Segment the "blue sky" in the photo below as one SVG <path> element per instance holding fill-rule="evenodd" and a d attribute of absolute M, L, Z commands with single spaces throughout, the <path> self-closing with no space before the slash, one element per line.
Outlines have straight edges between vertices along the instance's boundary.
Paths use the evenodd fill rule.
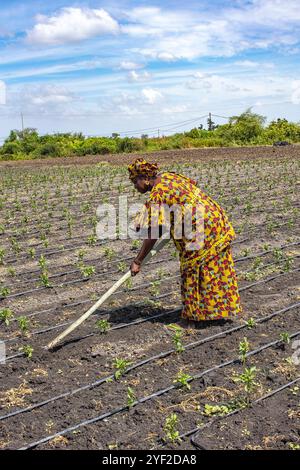
<path fill-rule="evenodd" d="M 195 119 L 195 124 L 203 122 L 197 119 L 209 112 L 223 116 L 236 115 L 249 107 L 271 119 L 281 117 L 300 122 L 300 15 L 299 0 L 273 0 L 240 0 L 232 1 L 210 0 L 190 1 L 183 7 L 181 1 L 110 1 L 90 0 L 84 1 L 53 0 L 47 3 L 39 0 L 0 0 L 0 139 L 6 136 L 11 128 L 20 128 L 23 112 L 25 127 L 36 127 L 41 133 L 63 131 L 81 131 L 88 135 L 108 135 L 114 132 L 124 132 L 148 128 L 158 128 L 167 133 L 180 122 Z M 190 123 L 176 129 L 190 128 Z M 218 117 L 216 122 L 227 122 Z"/>

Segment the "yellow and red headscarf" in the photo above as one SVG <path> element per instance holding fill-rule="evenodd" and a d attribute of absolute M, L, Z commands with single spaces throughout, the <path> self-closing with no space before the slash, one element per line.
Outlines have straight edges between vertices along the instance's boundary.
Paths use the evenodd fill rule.
<path fill-rule="evenodd" d="M 141 175 L 144 175 L 148 177 L 155 177 L 158 173 L 159 169 L 157 163 L 151 163 L 142 158 L 137 158 L 133 163 L 128 166 L 129 176 L 130 179 L 133 180 L 137 177 Z"/>

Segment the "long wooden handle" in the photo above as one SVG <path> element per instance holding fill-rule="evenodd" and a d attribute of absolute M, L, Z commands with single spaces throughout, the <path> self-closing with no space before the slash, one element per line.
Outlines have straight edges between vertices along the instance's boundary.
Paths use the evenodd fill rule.
<path fill-rule="evenodd" d="M 86 312 L 73 323 L 64 331 L 53 340 L 46 346 L 47 350 L 52 349 L 64 338 L 68 335 L 80 325 L 106 301 L 119 287 L 131 277 L 131 272 L 130 270 L 120 278 L 96 303 Z M 165 246 L 168 241 L 167 237 L 157 241 L 153 248 L 145 258 L 142 264 L 146 262 Z"/>

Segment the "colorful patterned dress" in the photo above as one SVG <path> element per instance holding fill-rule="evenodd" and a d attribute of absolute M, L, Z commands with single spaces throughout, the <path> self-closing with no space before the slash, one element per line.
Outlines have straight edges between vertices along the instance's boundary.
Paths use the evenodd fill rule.
<path fill-rule="evenodd" d="M 184 176 L 169 172 L 161 174 L 161 181 L 152 188 L 149 198 L 145 204 L 139 220 L 139 226 L 152 227 L 155 223 L 161 226 L 170 225 L 170 233 L 179 252 L 180 258 L 181 282 L 181 291 L 183 306 L 182 318 L 198 321 L 219 319 L 232 317 L 238 315 L 241 311 L 236 274 L 231 249 L 231 243 L 235 236 L 234 230 L 222 208 L 213 200 L 196 186 L 196 182 Z M 187 235 L 183 231 L 181 235 L 176 232 L 182 225 L 180 218 L 175 224 L 175 212 L 166 214 L 166 208 L 176 207 L 180 206 L 184 217 L 191 222 L 194 232 Z M 202 216 L 202 224 L 196 225 L 197 212 L 196 207 L 200 208 Z"/>

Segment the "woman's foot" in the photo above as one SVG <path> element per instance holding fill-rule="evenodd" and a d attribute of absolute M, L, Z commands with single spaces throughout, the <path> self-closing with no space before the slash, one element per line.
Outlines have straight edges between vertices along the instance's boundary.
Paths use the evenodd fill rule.
<path fill-rule="evenodd" d="M 182 318 L 179 319 L 177 323 L 180 327 L 187 329 L 196 329 L 197 325 L 197 322 L 193 321 L 194 320 L 189 320 Z"/>

